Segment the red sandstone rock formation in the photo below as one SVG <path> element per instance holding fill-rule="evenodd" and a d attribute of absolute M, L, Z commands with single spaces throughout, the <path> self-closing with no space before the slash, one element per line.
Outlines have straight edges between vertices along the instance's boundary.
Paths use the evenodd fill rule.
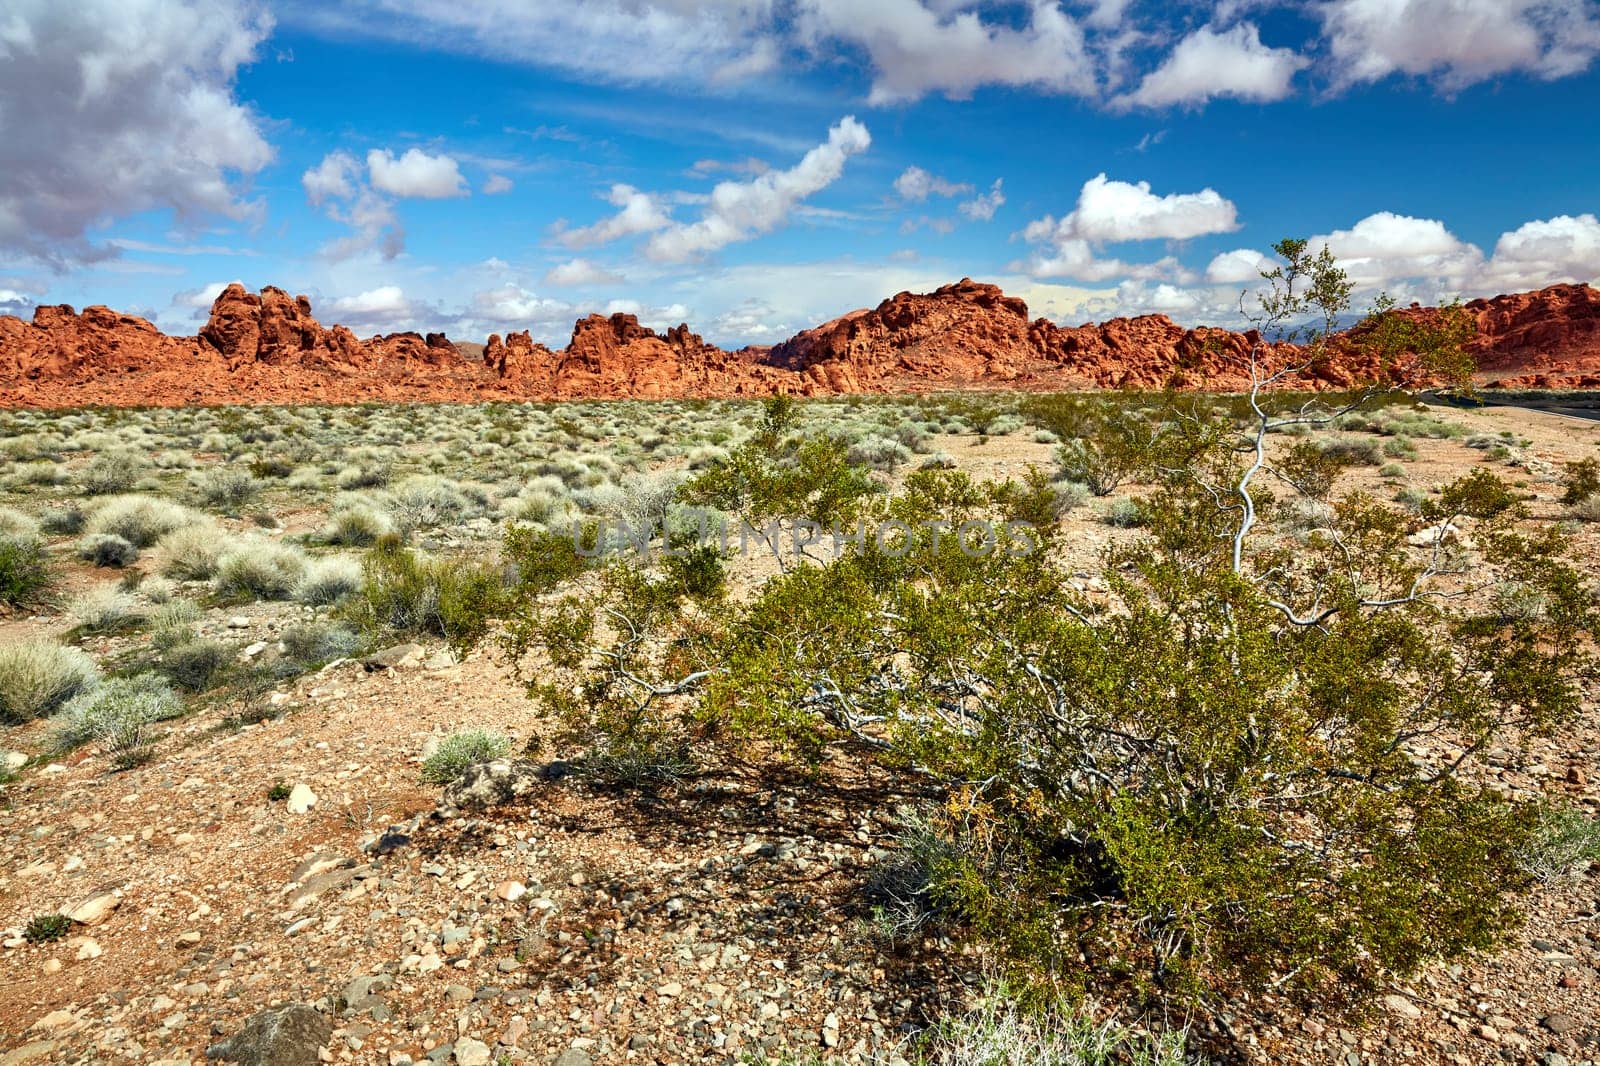
<path fill-rule="evenodd" d="M 1184 329 L 1160 314 L 1067 328 L 1029 316 L 1026 304 L 992 286 L 966 279 L 928 294 L 902 293 L 804 332 L 771 349 L 722 350 L 680 325 L 658 335 L 631 315 L 589 316 L 577 322 L 567 348 L 557 351 L 535 342 L 527 331 L 490 336 L 480 359 L 467 357 L 442 334 L 397 333 L 361 340 L 343 326 L 322 327 L 307 300 L 269 286 L 256 295 L 235 284 L 221 293 L 197 338 L 167 337 L 143 319 L 92 306 L 79 315 L 66 306 L 39 306 L 31 322 L 0 315 L 0 405 L 62 406 L 87 403 L 130 404 L 596 398 L 826 394 L 972 388 L 1046 389 L 1136 387 L 1239 388 L 1248 382 L 1248 357 L 1259 337 L 1215 328 Z M 1512 386 L 1600 387 L 1600 293 L 1587 286 L 1563 285 L 1466 304 L 1481 329 L 1473 343 L 1486 377 Z M 1371 369 L 1341 355 L 1316 371 L 1321 384 L 1343 386 Z M 1267 361 L 1288 357 L 1293 350 L 1267 348 Z"/>

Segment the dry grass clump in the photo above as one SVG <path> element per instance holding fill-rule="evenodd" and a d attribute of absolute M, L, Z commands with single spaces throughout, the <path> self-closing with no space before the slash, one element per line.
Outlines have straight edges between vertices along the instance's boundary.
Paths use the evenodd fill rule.
<path fill-rule="evenodd" d="M 261 537 L 251 536 L 236 542 L 222 553 L 217 562 L 213 582 L 218 593 L 224 595 L 243 595 L 266 600 L 289 599 L 305 575 L 307 564 L 303 555 L 291 546 Z"/>
<path fill-rule="evenodd" d="M 203 521 L 179 528 L 162 537 L 157 546 L 164 559 L 160 570 L 168 577 L 182 581 L 208 580 L 214 575 L 218 562 L 228 540 L 228 534 L 215 522 Z"/>
<path fill-rule="evenodd" d="M 112 498 L 90 514 L 85 524 L 86 533 L 116 535 L 141 548 L 149 546 L 173 531 L 203 521 L 202 516 L 176 503 L 144 495 L 126 495 Z"/>
<path fill-rule="evenodd" d="M 99 682 L 99 672 L 92 658 L 80 650 L 42 637 L 0 645 L 0 721 L 10 724 L 26 722 L 52 713 L 75 696 L 92 688 Z"/>

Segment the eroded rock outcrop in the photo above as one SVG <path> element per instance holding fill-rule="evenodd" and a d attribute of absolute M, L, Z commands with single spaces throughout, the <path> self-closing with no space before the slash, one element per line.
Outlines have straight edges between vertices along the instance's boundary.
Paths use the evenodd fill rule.
<path fill-rule="evenodd" d="M 1231 390 L 1248 384 L 1251 353 L 1272 367 L 1297 353 L 1292 347 L 1261 345 L 1259 335 L 1208 327 L 1185 328 L 1159 314 L 1068 327 L 1030 316 L 1025 303 L 992 285 L 965 279 L 930 293 L 901 293 L 798 334 L 775 347 L 726 351 L 681 324 L 658 334 L 627 313 L 578 319 L 566 348 L 553 350 L 521 331 L 490 335 L 479 357 L 468 358 L 443 333 L 394 333 L 362 340 L 344 326 L 325 327 L 314 317 L 309 299 L 269 286 L 254 294 L 235 283 L 220 293 L 198 337 L 167 337 L 146 320 L 99 307 L 40 306 L 29 321 L 0 315 L 0 405 L 330 402 L 429 400 L 722 397 L 989 388 L 1039 389 L 1180 387 Z M 1561 285 L 1464 305 L 1481 331 L 1471 344 L 1487 381 L 1518 386 L 1600 387 L 1600 293 L 1587 285 Z M 1314 370 L 1317 382 L 1342 387 L 1375 369 L 1356 356 L 1340 353 Z M 1410 308 L 1400 314 L 1435 315 L 1428 308 Z"/>

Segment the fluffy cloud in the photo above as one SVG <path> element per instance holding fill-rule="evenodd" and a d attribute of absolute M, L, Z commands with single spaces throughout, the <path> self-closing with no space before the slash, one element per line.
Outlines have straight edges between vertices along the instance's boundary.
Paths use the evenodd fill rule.
<path fill-rule="evenodd" d="M 807 152 L 800 162 L 788 170 L 768 172 L 744 182 L 724 181 L 713 187 L 707 206 L 699 220 L 688 224 L 675 223 L 657 230 L 645 245 L 645 254 L 654 260 L 671 262 L 688 260 L 773 230 L 784 223 L 795 206 L 840 178 L 847 158 L 866 150 L 872 142 L 868 130 L 852 116 L 846 116 L 830 129 L 827 141 Z"/>
<path fill-rule="evenodd" d="M 1129 183 L 1110 179 L 1102 173 L 1083 185 L 1075 209 L 1061 220 L 1049 215 L 1029 223 L 1022 233 L 1025 240 L 1050 246 L 1050 251 L 1037 255 L 1027 270 L 1036 277 L 1059 276 L 1088 281 L 1104 281 L 1119 277 L 1147 278 L 1187 276 L 1187 272 L 1172 256 L 1150 264 L 1129 264 L 1117 259 L 1101 259 L 1095 250 L 1103 244 L 1160 239 L 1176 241 L 1238 229 L 1236 205 L 1209 187 L 1197 193 L 1155 195 L 1147 182 Z"/>
<path fill-rule="evenodd" d="M 1600 14 L 1589 0 L 1329 0 L 1318 7 L 1333 65 L 1335 87 L 1376 81 L 1395 73 L 1433 78 L 1446 90 L 1456 90 L 1502 74 L 1521 72 L 1550 80 L 1584 71 L 1600 51 Z"/>
<path fill-rule="evenodd" d="M 1080 239 L 1092 242 L 1112 242 L 1155 239 L 1181 240 L 1211 234 L 1230 232 L 1238 228 L 1236 205 L 1209 187 L 1197 193 L 1154 195 L 1148 182 L 1131 183 L 1109 179 L 1103 172 L 1084 184 L 1073 212 L 1058 221 L 1049 216 L 1029 224 L 1024 234 L 1030 241 L 1051 237 Z"/>
<path fill-rule="evenodd" d="M 371 184 L 377 190 L 401 198 L 439 199 L 470 195 L 456 160 L 446 155 L 433 155 L 412 147 L 398 157 L 385 148 L 368 151 L 367 162 Z"/>
<path fill-rule="evenodd" d="M 1484 282 L 1503 289 L 1530 288 L 1561 281 L 1600 283 L 1600 220 L 1593 213 L 1577 216 L 1560 216 L 1547 220 L 1529 222 L 1500 237 L 1484 273 Z"/>
<path fill-rule="evenodd" d="M 64 4 L 41 0 L 12 0 L 0 16 L 0 249 L 57 264 L 113 254 L 89 244 L 85 230 L 109 218 L 165 207 L 186 221 L 213 215 L 243 218 L 254 208 L 241 199 L 237 178 L 257 172 L 273 158 L 255 115 L 234 97 L 234 78 L 270 31 L 271 18 L 236 0 L 93 0 Z"/>
<path fill-rule="evenodd" d="M 1310 62 L 1290 48 L 1274 48 L 1263 45 L 1256 25 L 1245 22 L 1220 33 L 1208 25 L 1185 37 L 1159 67 L 1145 76 L 1136 90 L 1118 99 L 1118 105 L 1157 108 L 1179 105 L 1200 105 L 1220 96 L 1260 102 L 1276 101 L 1291 95 L 1293 77 Z"/>
<path fill-rule="evenodd" d="M 212 281 L 193 289 L 177 292 L 172 299 L 173 307 L 194 310 L 208 310 L 230 282 Z M 234 283 L 241 283 L 238 278 Z"/>
<path fill-rule="evenodd" d="M 544 283 L 548 285 L 563 286 L 580 286 L 618 283 L 624 280 L 621 275 L 608 270 L 589 260 L 579 257 L 554 266 L 544 276 Z"/>
<path fill-rule="evenodd" d="M 481 188 L 485 195 L 497 195 L 510 192 L 514 188 L 514 183 L 510 178 L 497 173 L 488 175 Z"/>
<path fill-rule="evenodd" d="M 1207 266 L 1204 279 L 1215 284 L 1254 283 L 1261 280 L 1261 271 L 1270 269 L 1270 260 L 1266 255 L 1254 249 L 1238 249 L 1216 255 Z"/>
<path fill-rule="evenodd" d="M 303 172 L 301 180 L 309 202 L 316 207 L 328 201 L 353 198 L 358 192 L 361 164 L 348 152 L 336 151 L 329 154 L 316 166 Z"/>
<path fill-rule="evenodd" d="M 958 210 L 967 218 L 977 221 L 987 221 L 992 219 L 998 208 L 1006 202 L 1002 189 L 1002 179 L 996 178 L 990 190 L 958 205 Z"/>
<path fill-rule="evenodd" d="M 903 200 L 917 202 L 925 201 L 930 195 L 950 197 L 971 193 L 975 190 L 971 184 L 951 182 L 920 167 L 914 165 L 907 168 L 894 182 L 894 190 Z"/>
<path fill-rule="evenodd" d="M 1378 212 L 1361 220 L 1348 230 L 1340 230 L 1311 239 L 1309 249 L 1314 253 L 1326 246 L 1358 286 L 1380 286 L 1396 278 L 1429 278 L 1456 285 L 1482 268 L 1483 257 L 1478 248 L 1459 239 L 1440 221 L 1401 215 L 1390 212 Z"/>
<path fill-rule="evenodd" d="M 329 306 L 336 314 L 353 315 L 372 315 L 395 312 L 408 309 L 409 305 L 401 288 L 394 285 L 387 285 L 352 296 L 338 298 L 332 301 Z"/>
<path fill-rule="evenodd" d="M 986 23 L 973 4 L 940 2 L 928 7 L 920 0 L 878 0 L 866 5 L 854 0 L 802 0 L 800 23 L 802 33 L 814 49 L 829 40 L 840 40 L 864 50 L 875 71 L 868 101 L 873 106 L 913 101 L 933 92 L 962 99 L 983 85 L 1001 85 L 1088 96 L 1095 92 L 1096 80 L 1081 28 L 1057 4 L 1035 0 L 1029 5 L 1029 23 L 1018 29 L 999 21 Z"/>
<path fill-rule="evenodd" d="M 463 316 L 498 324 L 544 326 L 570 325 L 577 310 L 566 302 L 542 297 L 514 283 L 493 289 L 478 292 L 473 295 L 470 310 Z"/>
<path fill-rule="evenodd" d="M 398 157 L 388 149 L 371 149 L 366 156 L 367 179 L 363 180 L 361 163 L 347 151 L 335 150 L 302 174 L 301 182 L 311 205 L 321 207 L 328 217 L 349 227 L 351 233 L 324 246 L 323 254 L 334 259 L 345 259 L 376 250 L 384 259 L 393 259 L 404 250 L 405 236 L 394 202 L 394 198 L 445 198 L 470 195 L 455 159 L 445 155 L 431 155 L 412 147 Z"/>
<path fill-rule="evenodd" d="M 558 242 L 570 248 L 586 248 L 606 243 L 625 237 L 656 231 L 672 224 L 671 217 L 657 197 L 626 184 L 619 183 L 612 186 L 606 197 L 607 202 L 620 209 L 617 213 L 588 226 L 570 229 L 558 228 L 554 235 Z"/>

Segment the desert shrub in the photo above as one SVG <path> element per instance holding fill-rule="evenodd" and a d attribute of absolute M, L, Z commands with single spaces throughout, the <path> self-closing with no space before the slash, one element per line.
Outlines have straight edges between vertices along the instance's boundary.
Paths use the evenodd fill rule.
<path fill-rule="evenodd" d="M 946 452 L 940 451 L 929 454 L 919 465 L 919 469 L 926 470 L 951 470 L 957 467 L 957 461 Z"/>
<path fill-rule="evenodd" d="M 23 539 L 37 539 L 41 531 L 38 523 L 25 513 L 9 507 L 0 507 L 0 538 Z"/>
<path fill-rule="evenodd" d="M 501 733 L 482 729 L 469 729 L 452 733 L 441 741 L 436 751 L 423 762 L 423 780 L 433 783 L 442 784 L 454 781 L 471 765 L 504 757 L 511 749 L 510 738 Z"/>
<path fill-rule="evenodd" d="M 150 615 L 148 620 L 153 633 L 158 636 L 164 632 L 176 630 L 186 630 L 198 620 L 201 614 L 199 606 L 191 600 L 183 599 L 173 599 L 159 605 Z"/>
<path fill-rule="evenodd" d="M 243 595 L 266 600 L 280 600 L 290 598 L 306 572 L 307 565 L 304 557 L 295 547 L 258 537 L 247 537 L 225 550 L 218 559 L 212 580 L 217 591 L 224 595 Z"/>
<path fill-rule="evenodd" d="M 1418 456 L 1418 449 L 1408 436 L 1394 436 L 1382 444 L 1382 454 L 1387 457 L 1396 459 L 1415 460 Z"/>
<path fill-rule="evenodd" d="M 390 476 L 389 466 L 385 463 L 370 459 L 342 467 L 335 476 L 335 484 L 341 491 L 382 487 L 388 483 Z"/>
<path fill-rule="evenodd" d="M 1020 1004 L 1004 988 L 991 990 L 978 1007 L 966 1013 L 943 1020 L 915 1040 L 916 1061 L 922 1066 L 1117 1066 L 1126 1062 L 1135 1066 L 1187 1066 L 1205 1059 L 1192 1059 L 1186 1051 L 1187 1035 L 1183 1029 L 1163 1029 L 1153 1033 L 1121 1026 L 1114 1019 L 1098 1022 L 1087 1007 L 1069 1002 L 1057 1002 L 1040 1009 Z"/>
<path fill-rule="evenodd" d="M 1587 458 L 1579 461 L 1565 463 L 1561 483 L 1564 490 L 1561 501 L 1564 505 L 1574 506 L 1600 494 L 1600 459 Z"/>
<path fill-rule="evenodd" d="M 352 656 L 360 650 L 362 643 L 360 635 L 343 625 L 314 622 L 292 625 L 279 636 L 287 657 L 297 662 L 308 664 L 317 664 Z"/>
<path fill-rule="evenodd" d="M 892 472 L 912 459 L 912 451 L 898 440 L 878 435 L 869 435 L 848 444 L 848 461 L 854 465 Z"/>
<path fill-rule="evenodd" d="M 1567 513 L 1570 518 L 1583 522 L 1593 522 L 1600 521 L 1600 492 L 1579 499 L 1567 509 Z"/>
<path fill-rule="evenodd" d="M 128 450 L 115 450 L 101 453 L 87 463 L 78 476 L 79 484 L 85 493 L 92 495 L 110 495 L 130 492 L 154 466 L 144 454 Z"/>
<path fill-rule="evenodd" d="M 120 536 L 140 548 L 148 547 L 169 533 L 200 521 L 200 516 L 180 505 L 147 496 L 132 495 L 115 497 L 107 501 L 92 513 L 85 525 L 87 532 Z"/>
<path fill-rule="evenodd" d="M 1131 498 L 1120 498 L 1111 502 L 1103 517 L 1106 524 L 1119 528 L 1137 528 L 1146 524 L 1147 516 L 1143 507 L 1139 501 Z"/>
<path fill-rule="evenodd" d="M 1523 867 L 1535 878 L 1546 884 L 1558 883 L 1581 875 L 1591 863 L 1600 862 L 1600 822 L 1580 809 L 1552 807 L 1543 811 L 1534 834 L 1522 856 Z"/>
<path fill-rule="evenodd" d="M 77 544 L 76 549 L 79 558 L 92 563 L 97 567 L 120 568 L 130 565 L 139 558 L 139 549 L 129 541 L 117 535 L 101 533 L 87 535 Z"/>
<path fill-rule="evenodd" d="M 29 721 L 52 713 L 72 698 L 92 688 L 98 683 L 99 673 L 92 659 L 80 650 L 45 639 L 36 638 L 20 642 L 0 645 L 0 721 L 13 724 Z"/>
<path fill-rule="evenodd" d="M 364 502 L 353 500 L 336 505 L 317 537 L 325 543 L 358 547 L 368 547 L 380 538 L 395 532 L 395 526 L 387 514 Z"/>
<path fill-rule="evenodd" d="M 190 482 L 196 497 L 203 506 L 224 511 L 229 514 L 235 514 L 250 500 L 260 493 L 262 484 L 247 470 L 232 466 L 225 466 L 211 469 L 192 476 Z"/>
<path fill-rule="evenodd" d="M 1330 440 L 1319 442 L 1318 446 L 1326 456 L 1344 465 L 1366 465 L 1375 466 L 1381 463 L 1381 452 L 1379 443 L 1371 439 L 1359 437 L 1340 437 Z"/>
<path fill-rule="evenodd" d="M 362 566 L 358 560 L 345 556 L 334 556 L 310 560 L 295 589 L 294 598 L 299 602 L 312 605 L 328 605 L 336 602 L 360 588 L 362 581 Z"/>
<path fill-rule="evenodd" d="M 47 509 L 41 517 L 40 525 L 44 531 L 53 535 L 75 535 L 83 530 L 88 517 L 79 501 L 69 501 L 64 504 Z"/>
<path fill-rule="evenodd" d="M 67 611 L 84 631 L 94 633 L 112 632 L 144 621 L 133 595 L 112 585 L 102 583 L 68 601 Z"/>
<path fill-rule="evenodd" d="M 142 581 L 139 590 L 151 603 L 158 605 L 164 605 L 172 601 L 176 593 L 176 585 L 170 580 L 160 577 L 147 577 Z"/>
<path fill-rule="evenodd" d="M 480 489 L 434 475 L 420 475 L 407 478 L 392 488 L 387 504 L 387 510 L 397 529 L 404 534 L 414 530 L 457 524 L 466 518 L 482 512 L 488 501 Z"/>
<path fill-rule="evenodd" d="M 189 692 L 202 692 L 212 688 L 227 668 L 232 655 L 231 649 L 217 641 L 191 637 L 164 648 L 159 669 L 172 683 Z"/>
<path fill-rule="evenodd" d="M 1086 427 L 1089 436 L 1067 438 L 1057 452 L 1062 478 L 1086 485 L 1095 496 L 1108 496 L 1126 480 L 1138 476 L 1148 469 L 1153 453 L 1154 429 L 1134 415 L 1122 414 L 1101 418 Z"/>
<path fill-rule="evenodd" d="M 56 572 L 43 543 L 37 537 L 6 535 L 0 535 L 0 604 L 12 607 L 34 606 L 48 601 L 57 583 Z"/>
<path fill-rule="evenodd" d="M 439 635 L 455 643 L 476 639 L 484 632 L 501 591 L 500 575 L 487 566 L 460 559 L 423 557 L 390 538 L 382 541 L 365 556 L 360 591 L 346 601 L 344 612 L 359 628 L 371 632 Z"/>
<path fill-rule="evenodd" d="M 1329 525 L 1286 547 L 1281 514 L 1262 490 L 1286 491 L 1264 440 L 1273 426 L 1310 418 L 1324 426 L 1349 399 L 1282 396 L 1257 384 L 1258 417 L 1208 399 L 1145 418 L 1138 438 L 1159 446 L 1140 502 L 1147 524 L 1107 553 L 1097 593 L 1078 592 L 1059 531 L 1039 530 L 1037 550 L 970 555 L 916 531 L 920 522 L 989 518 L 996 501 L 952 472 L 923 472 L 896 497 L 848 495 L 827 454 L 814 461 L 826 491 L 801 479 L 770 412 L 752 447 L 707 485 L 709 502 L 733 513 L 809 513 L 818 497 L 911 525 L 910 551 L 890 553 L 867 541 L 832 561 L 782 570 L 739 601 L 698 605 L 631 559 L 505 606 L 503 647 L 513 661 L 538 664 L 526 681 L 540 709 L 597 749 L 632 739 L 689 744 L 699 759 L 758 751 L 809 766 L 845 748 L 928 791 L 942 857 L 931 879 L 934 894 L 1034 993 L 1125 990 L 1176 1003 L 1266 994 L 1332 1011 L 1358 1004 L 1430 963 L 1497 946 L 1515 926 L 1540 810 L 1477 773 L 1474 753 L 1570 728 L 1594 671 L 1595 595 L 1559 537 L 1528 529 L 1516 490 L 1481 467 L 1421 503 L 1424 522 L 1470 524 L 1475 548 L 1470 560 L 1408 546 L 1413 517 L 1361 492 L 1327 501 Z M 1464 379 L 1465 313 L 1451 308 L 1424 322 L 1380 310 L 1349 337 L 1384 369 Z M 1285 241 L 1263 305 L 1265 336 L 1306 318 L 1337 323 L 1351 291 L 1329 254 Z M 1462 582 L 1522 581 L 1547 602 L 1539 617 L 1503 618 L 1484 598 L 1453 595 Z M 1461 737 L 1460 748 L 1416 740 Z"/>
<path fill-rule="evenodd" d="M 1404 479 L 1406 476 L 1405 468 L 1399 464 L 1395 463 L 1389 463 L 1379 468 L 1378 475 L 1387 479 Z"/>
<path fill-rule="evenodd" d="M 59 729 L 63 743 L 76 744 L 93 740 L 100 744 L 115 765 L 127 768 L 140 760 L 148 740 L 148 725 L 183 714 L 183 703 L 159 674 L 144 673 L 124 678 L 114 678 L 71 700 L 61 710 Z"/>
<path fill-rule="evenodd" d="M 29 944 L 40 944 L 52 942 L 66 937 L 72 928 L 72 920 L 65 915 L 57 913 L 35 915 L 23 929 L 23 937 Z"/>

